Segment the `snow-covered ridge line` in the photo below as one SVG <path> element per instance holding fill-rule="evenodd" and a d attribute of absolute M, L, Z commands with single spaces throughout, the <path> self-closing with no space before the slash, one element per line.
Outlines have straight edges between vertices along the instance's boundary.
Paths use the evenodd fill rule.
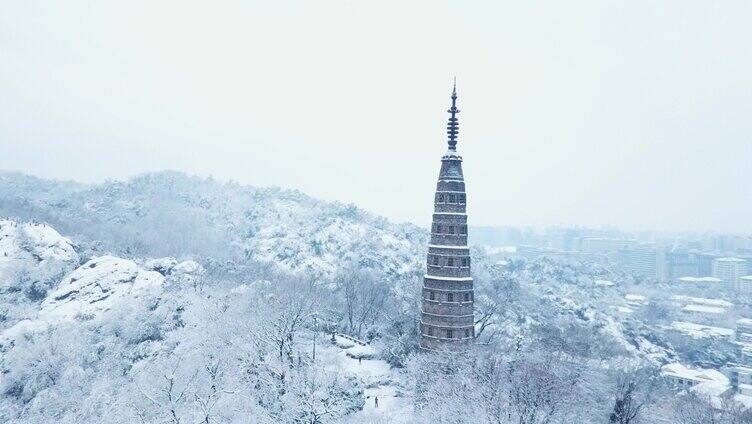
<path fill-rule="evenodd" d="M 249 260 L 269 264 L 285 272 L 325 275 L 330 276 L 338 269 L 353 262 L 393 274 L 405 275 L 419 262 L 420 251 L 427 243 L 427 231 L 410 224 L 395 224 L 351 205 L 319 200 L 294 190 L 245 186 L 230 182 L 224 183 L 208 178 L 193 177 L 177 172 L 162 172 L 142 175 L 124 181 L 111 181 L 69 189 L 62 183 L 15 175 L 0 174 L 0 215 L 26 215 L 43 214 L 53 225 L 75 234 L 82 243 L 96 242 L 97 254 L 111 253 L 129 257 L 193 256 L 214 258 L 220 262 Z M 176 231 L 153 231 L 157 227 Z M 21 198 L 23 202 L 11 201 Z"/>

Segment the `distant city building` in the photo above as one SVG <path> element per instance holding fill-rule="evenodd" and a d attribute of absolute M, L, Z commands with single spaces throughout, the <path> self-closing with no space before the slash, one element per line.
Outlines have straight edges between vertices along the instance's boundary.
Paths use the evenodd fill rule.
<path fill-rule="evenodd" d="M 721 279 L 728 289 L 735 290 L 740 278 L 747 275 L 747 262 L 743 259 L 732 257 L 726 257 L 722 258 L 716 258 L 713 262 L 713 277 Z"/>
<path fill-rule="evenodd" d="M 718 256 L 714 254 L 706 253 L 702 253 L 697 255 L 698 266 L 698 270 L 697 277 L 707 277 L 713 275 L 713 262 Z"/>
<path fill-rule="evenodd" d="M 705 291 L 710 290 L 720 291 L 723 287 L 723 283 L 720 279 L 713 277 L 703 277 L 686 276 L 682 277 L 678 277 L 675 281 L 680 284 L 686 289 L 695 290 Z"/>
<path fill-rule="evenodd" d="M 752 367 L 749 367 L 741 365 L 735 365 L 730 368 L 730 381 L 732 386 L 738 394 L 749 396 L 752 396 Z"/>
<path fill-rule="evenodd" d="M 609 238 L 593 237 L 580 239 L 580 248 L 582 252 L 591 253 L 611 253 L 637 245 L 636 240 L 630 240 Z"/>
<path fill-rule="evenodd" d="M 741 254 L 741 252 L 733 256 L 735 257 L 746 261 L 747 267 L 747 272 L 746 276 L 752 274 L 752 255 L 745 254 Z"/>
<path fill-rule="evenodd" d="M 435 195 L 430 244 L 427 257 L 427 272 L 424 278 L 422 293 L 421 336 L 421 348 L 429 350 L 437 350 L 473 340 L 475 336 L 474 329 L 474 302 L 473 281 L 470 271 L 470 257 L 467 238 L 466 192 L 462 168 L 462 158 L 458 154 L 456 148 L 458 129 L 458 123 L 456 101 L 456 85 L 451 97 L 452 101 L 449 122 L 447 126 L 448 140 L 448 150 L 441 160 L 441 165 Z"/>
<path fill-rule="evenodd" d="M 624 297 L 626 304 L 634 308 L 638 308 L 648 304 L 647 298 L 645 296 L 636 294 L 626 294 Z"/>
<path fill-rule="evenodd" d="M 736 320 L 736 329 L 737 359 L 737 363 L 732 363 L 727 367 L 730 378 L 731 385 L 738 394 L 752 396 L 752 319 L 746 318 L 740 318 Z"/>
<path fill-rule="evenodd" d="M 690 276 L 698 276 L 698 262 L 697 255 L 684 250 L 673 250 L 665 254 L 665 264 L 663 280 L 668 281 L 672 281 L 679 277 Z"/>
<path fill-rule="evenodd" d="M 748 344 L 752 347 L 752 319 L 746 318 L 740 318 L 736 320 L 736 338 L 737 342 Z M 752 366 L 752 362 L 748 365 Z"/>
<path fill-rule="evenodd" d="M 661 374 L 671 382 L 678 389 L 690 389 L 702 385 L 708 386 L 708 390 L 712 387 L 727 388 L 729 384 L 728 378 L 719 371 L 711 369 L 693 369 L 678 363 L 664 365 L 661 370 Z"/>
<path fill-rule="evenodd" d="M 693 250 L 700 251 L 704 250 L 702 241 L 690 241 L 686 243 L 686 247 Z"/>
<path fill-rule="evenodd" d="M 670 329 L 695 339 L 714 338 L 731 340 L 734 335 L 734 330 L 729 328 L 696 323 L 684 321 L 673 321 L 671 325 Z"/>
<path fill-rule="evenodd" d="M 739 278 L 737 282 L 736 289 L 736 293 L 740 295 L 752 296 L 752 275 L 747 275 L 749 276 L 744 276 Z"/>
<path fill-rule="evenodd" d="M 680 316 L 683 320 L 699 324 L 714 326 L 720 326 L 727 325 L 732 318 L 732 314 L 734 304 L 723 299 L 711 298 L 694 297 L 682 295 L 676 295 L 671 298 L 679 309 Z"/>
<path fill-rule="evenodd" d="M 731 235 L 718 235 L 713 240 L 713 250 L 724 253 L 736 253 L 743 250 L 752 248 L 752 238 L 747 236 Z"/>
<path fill-rule="evenodd" d="M 644 243 L 636 246 L 632 248 L 628 248 L 619 250 L 617 256 L 617 262 L 626 270 L 636 275 L 651 279 L 662 279 L 662 266 L 661 262 L 662 258 L 659 251 L 656 248 L 654 244 L 648 243 Z"/>

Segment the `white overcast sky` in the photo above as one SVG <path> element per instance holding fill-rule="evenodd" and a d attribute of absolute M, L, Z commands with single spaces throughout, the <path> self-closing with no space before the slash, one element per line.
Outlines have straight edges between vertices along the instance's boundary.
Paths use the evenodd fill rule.
<path fill-rule="evenodd" d="M 65 1 L 5 1 L 0 4 L 0 168 L 41 176 L 90 182 L 125 178 L 144 172 L 169 169 L 256 185 L 295 188 L 324 199 L 350 202 L 398 221 L 429 222 L 440 157 L 445 150 L 445 126 L 452 76 L 457 75 L 461 109 L 459 150 L 464 155 L 471 225 L 607 224 L 630 229 L 752 231 L 752 2 L 746 1 L 375 1 Z"/>

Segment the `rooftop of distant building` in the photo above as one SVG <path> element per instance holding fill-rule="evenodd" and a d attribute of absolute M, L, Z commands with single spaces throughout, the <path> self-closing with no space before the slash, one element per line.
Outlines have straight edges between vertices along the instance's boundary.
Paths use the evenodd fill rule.
<path fill-rule="evenodd" d="M 677 301 L 717 307 L 728 308 L 733 306 L 733 303 L 722 299 L 716 299 L 695 297 L 680 295 L 675 295 L 671 298 Z"/>
<path fill-rule="evenodd" d="M 723 280 L 713 277 L 700 277 L 684 276 L 686 277 L 682 277 L 678 278 L 678 281 L 688 283 L 721 283 L 722 281 Z"/>
<path fill-rule="evenodd" d="M 680 321 L 674 321 L 671 325 L 672 329 L 687 335 L 695 339 L 700 339 L 710 337 L 718 337 L 722 338 L 727 337 L 731 337 L 734 333 L 733 329 L 712 326 Z"/>
<path fill-rule="evenodd" d="M 752 326 L 752 319 L 748 318 L 740 318 L 736 320 L 737 325 L 742 324 L 740 325 L 748 326 Z"/>
<path fill-rule="evenodd" d="M 710 314 L 714 314 L 718 315 L 726 313 L 726 309 L 719 307 L 710 306 L 704 305 L 691 304 L 682 308 L 683 311 L 688 312 L 705 313 Z"/>
<path fill-rule="evenodd" d="M 665 375 L 700 382 L 709 382 L 709 381 L 728 384 L 728 378 L 722 373 L 716 370 L 710 369 L 693 369 L 678 363 L 673 363 L 662 366 L 662 373 Z"/>

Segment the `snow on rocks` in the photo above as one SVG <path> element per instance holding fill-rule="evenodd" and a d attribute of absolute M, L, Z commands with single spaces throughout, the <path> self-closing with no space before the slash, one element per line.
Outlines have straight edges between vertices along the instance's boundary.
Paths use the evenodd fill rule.
<path fill-rule="evenodd" d="M 147 270 L 157 272 L 166 278 L 166 285 L 171 286 L 175 285 L 180 286 L 196 286 L 199 282 L 200 278 L 205 272 L 204 267 L 195 261 L 189 260 L 181 262 L 174 258 L 168 257 L 148 260 L 144 265 Z"/>
<path fill-rule="evenodd" d="M 79 319 L 94 319 L 106 312 L 118 303 L 150 295 L 157 295 L 161 292 L 164 278 L 159 272 L 147 270 L 140 267 L 133 261 L 112 256 L 102 256 L 90 260 L 67 275 L 57 287 L 51 291 L 43 302 L 35 319 L 21 321 L 0 334 L 0 343 L 4 344 L 23 334 L 41 330 L 58 322 Z"/>
<path fill-rule="evenodd" d="M 377 353 L 373 347 L 366 343 L 349 336 L 340 334 L 336 334 L 334 337 L 334 344 L 341 349 L 345 350 L 347 356 L 356 359 L 371 359 L 375 357 Z"/>
<path fill-rule="evenodd" d="M 153 259 L 145 262 L 144 267 L 148 270 L 155 271 L 165 276 L 168 275 L 184 275 L 188 274 L 193 275 L 202 275 L 205 271 L 203 267 L 198 263 L 191 260 L 180 262 L 176 259 L 171 257 L 165 257 L 163 258 Z"/>
<path fill-rule="evenodd" d="M 25 263 L 40 263 L 52 260 L 68 263 L 77 263 L 79 259 L 72 242 L 67 238 L 62 236 L 54 229 L 46 224 L 34 223 L 20 223 L 10 220 L 0 220 L 0 276 L 13 265 Z"/>
<path fill-rule="evenodd" d="M 163 276 L 159 272 L 145 270 L 139 267 L 132 261 L 112 256 L 103 256 L 90 260 L 67 276 L 55 290 L 50 293 L 42 305 L 40 316 L 67 318 L 86 317 L 99 314 L 111 308 L 113 304 L 127 298 L 136 298 L 149 294 L 158 293 L 164 280 Z"/>
<path fill-rule="evenodd" d="M 178 263 L 175 258 L 167 257 L 159 258 L 146 261 L 144 265 L 147 270 L 156 271 L 163 275 L 167 275 Z"/>
<path fill-rule="evenodd" d="M 199 275 L 203 275 L 205 271 L 203 267 L 198 263 L 194 261 L 184 261 L 179 263 L 172 268 L 172 274 L 180 275 L 184 275 L 188 274 L 196 276 Z"/>
<path fill-rule="evenodd" d="M 62 236 L 53 228 L 44 224 L 24 224 L 24 230 L 32 250 L 34 256 L 43 260 L 48 259 L 55 259 L 68 262 L 77 261 L 78 256 L 73 247 L 72 243 L 69 239 Z"/>

